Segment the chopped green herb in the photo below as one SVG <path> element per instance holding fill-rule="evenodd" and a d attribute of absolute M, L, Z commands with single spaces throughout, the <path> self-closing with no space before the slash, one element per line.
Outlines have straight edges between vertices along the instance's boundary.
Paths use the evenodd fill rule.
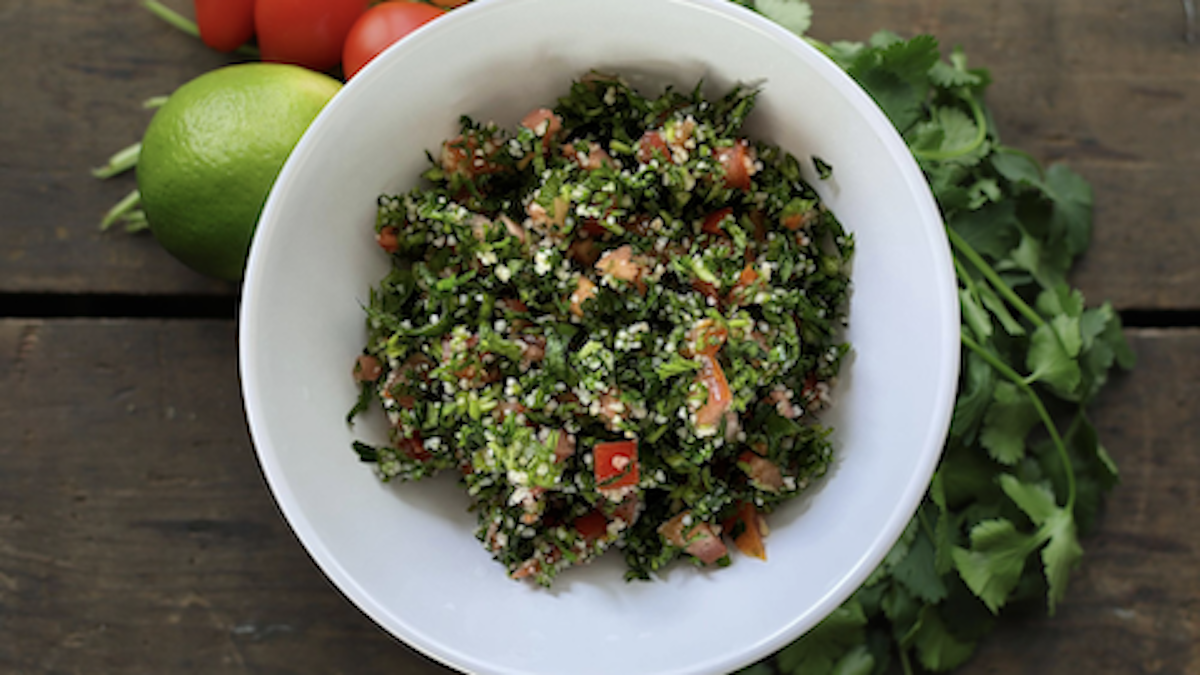
<path fill-rule="evenodd" d="M 554 109 L 536 109 L 513 131 L 462 118 L 460 135 L 445 142 L 420 188 L 378 198 L 377 240 L 391 255 L 393 269 L 372 292 L 366 310 L 369 339 L 361 357 L 374 365 L 363 391 L 387 413 L 390 438 L 386 447 L 354 446 L 383 480 L 411 480 L 457 468 L 478 518 L 477 537 L 512 576 L 549 584 L 558 572 L 616 547 L 625 556 L 629 578 L 646 579 L 677 557 L 717 566 L 731 563 L 721 530 L 747 532 L 741 512 L 767 513 L 824 474 L 832 458 L 829 430 L 817 422 L 849 346 L 842 342 L 854 241 L 801 178 L 796 159 L 779 149 L 741 136 L 758 90 L 738 85 L 719 98 L 672 90 L 647 99 L 618 78 L 594 73 L 574 83 Z"/>

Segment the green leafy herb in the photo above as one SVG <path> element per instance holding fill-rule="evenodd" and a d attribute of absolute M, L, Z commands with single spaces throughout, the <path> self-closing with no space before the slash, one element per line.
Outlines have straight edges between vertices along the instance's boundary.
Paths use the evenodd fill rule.
<path fill-rule="evenodd" d="M 959 392 L 941 465 L 913 521 L 877 570 L 840 609 L 795 643 L 744 671 L 743 675 L 946 672 L 966 662 L 1007 605 L 1042 596 L 1051 615 L 1064 599 L 1070 574 L 1084 554 L 1078 538 L 1094 521 L 1105 493 L 1117 483 L 1117 468 L 1100 443 L 1085 411 L 1115 367 L 1132 368 L 1134 359 L 1111 305 L 1088 308 L 1081 293 L 1066 278 L 1075 258 L 1087 248 L 1091 234 L 1092 192 L 1086 180 L 1063 165 L 1044 167 L 1028 154 L 1002 144 L 983 100 L 990 78 L 986 70 L 968 68 L 966 55 L 957 49 L 944 58 L 932 35 L 908 39 L 883 31 L 865 43 L 808 41 L 848 72 L 879 104 L 908 144 L 931 185 L 945 221 L 959 283 L 963 353 Z M 803 35 L 810 18 L 799 2 L 737 0 Z"/>

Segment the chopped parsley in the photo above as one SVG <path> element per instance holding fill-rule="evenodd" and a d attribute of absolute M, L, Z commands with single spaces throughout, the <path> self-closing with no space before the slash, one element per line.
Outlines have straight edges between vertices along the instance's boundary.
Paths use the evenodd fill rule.
<path fill-rule="evenodd" d="M 350 417 L 378 402 L 389 418 L 389 443 L 379 448 L 356 442 L 355 451 L 384 480 L 416 480 L 444 470 L 458 471 L 478 519 L 476 536 L 512 576 L 548 585 L 559 571 L 616 547 L 625 557 L 629 579 L 644 579 L 678 557 L 709 566 L 730 564 L 727 542 L 748 554 L 762 557 L 762 517 L 824 475 L 832 456 L 830 430 L 816 421 L 849 347 L 840 338 L 846 319 L 853 240 L 802 177 L 796 157 L 741 133 L 758 91 L 741 85 L 716 99 L 669 89 L 656 98 L 645 98 L 619 78 L 593 73 L 575 82 L 553 109 L 535 109 L 514 131 L 462 117 L 459 135 L 443 143 L 418 189 L 380 197 L 375 234 L 394 266 L 372 291 L 366 309 L 369 338 L 354 370 L 363 392 Z"/>

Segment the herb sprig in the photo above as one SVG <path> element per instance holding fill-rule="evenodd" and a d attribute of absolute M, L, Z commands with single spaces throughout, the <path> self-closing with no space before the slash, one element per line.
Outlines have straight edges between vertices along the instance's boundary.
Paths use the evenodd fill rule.
<path fill-rule="evenodd" d="M 889 672 L 948 671 L 966 662 L 1007 606 L 1044 604 L 1052 616 L 1065 595 L 1069 576 L 1084 554 L 1078 538 L 1093 526 L 1105 495 L 1118 481 L 1116 466 L 1100 443 L 1086 410 L 1115 367 L 1132 368 L 1134 357 L 1122 334 L 1120 319 L 1109 303 L 1087 308 L 1081 292 L 1066 281 L 1075 258 L 1089 246 L 1093 196 L 1087 181 L 1063 165 L 1044 167 L 1026 153 L 1003 145 L 983 98 L 991 78 L 986 70 L 968 67 L 965 53 L 956 49 L 943 59 L 936 38 L 925 35 L 906 40 L 882 31 L 866 42 L 810 42 L 837 63 L 873 97 L 903 136 L 926 175 L 945 219 L 959 284 L 963 354 L 959 392 L 943 458 L 916 516 L 877 570 L 849 600 L 813 630 L 772 657 L 742 671 L 742 675 L 865 675 Z M 810 27 L 811 8 L 800 0 L 736 0 L 801 35 Z"/>

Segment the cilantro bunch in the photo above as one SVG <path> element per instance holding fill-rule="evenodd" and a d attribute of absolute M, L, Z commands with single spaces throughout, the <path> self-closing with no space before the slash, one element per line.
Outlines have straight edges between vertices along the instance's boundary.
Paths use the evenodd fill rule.
<path fill-rule="evenodd" d="M 1123 338 L 1119 316 L 1108 303 L 1092 308 L 1067 280 L 1069 269 L 1091 240 L 1092 192 L 1087 181 L 1063 165 L 1044 167 L 1028 154 L 1003 145 L 983 99 L 990 74 L 967 66 L 966 56 L 958 49 L 943 60 L 936 38 L 924 35 L 907 40 L 883 31 L 866 42 L 811 43 L 835 61 L 873 97 L 903 136 L 927 177 L 944 217 L 959 284 L 963 354 L 959 392 L 943 457 L 924 500 L 903 535 L 863 587 L 816 628 L 774 656 L 743 671 L 743 675 L 865 675 L 889 672 L 948 671 L 966 662 L 1007 606 L 1044 607 L 1052 614 L 1064 597 L 1069 576 L 1084 553 L 1078 538 L 1093 526 L 1105 494 L 1117 483 L 1117 468 L 1102 446 L 1086 411 L 1114 367 L 1131 368 L 1134 356 Z M 737 0 L 801 34 L 808 29 L 812 11 L 799 0 Z"/>

